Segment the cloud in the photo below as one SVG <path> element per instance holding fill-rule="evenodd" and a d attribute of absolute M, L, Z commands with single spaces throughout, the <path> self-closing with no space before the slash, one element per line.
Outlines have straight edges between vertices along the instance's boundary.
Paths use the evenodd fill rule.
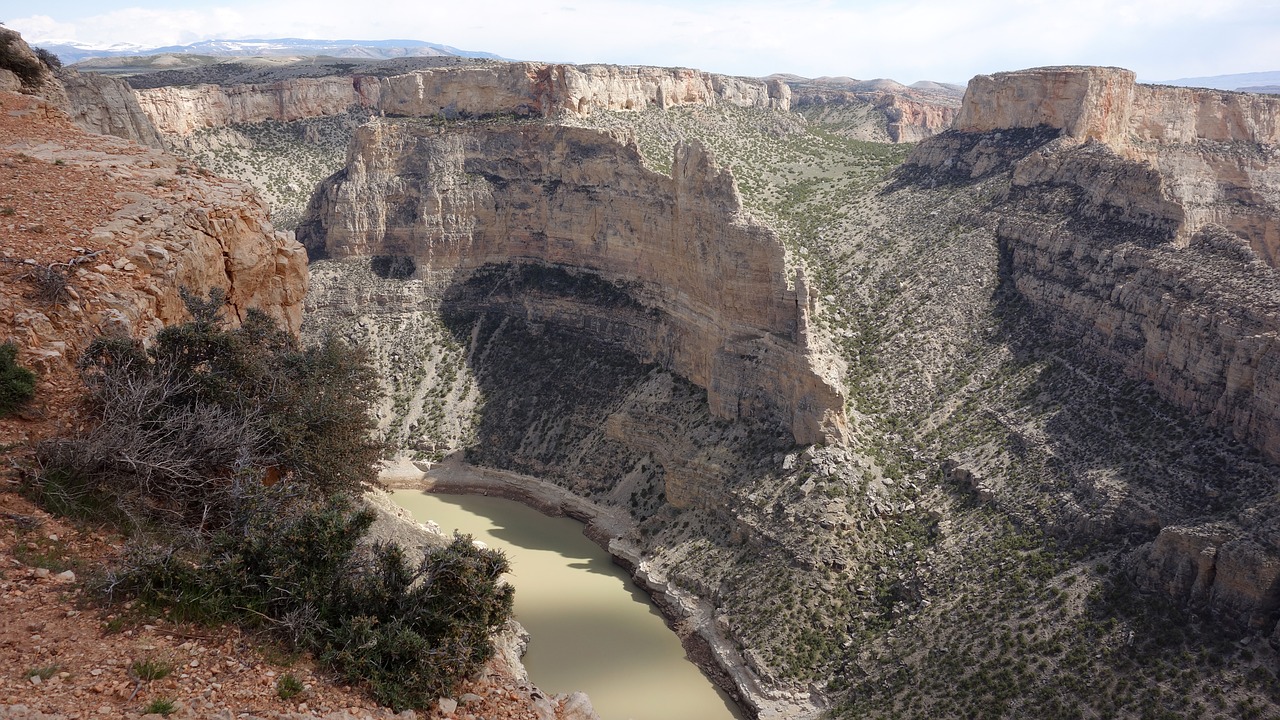
<path fill-rule="evenodd" d="M 882 1 L 800 0 L 784 3 L 761 0 L 678 2 L 674 1 L 607 0 L 551 6 L 519 0 L 472 0 L 462 3 L 385 0 L 374 13 L 347 0 L 282 0 L 264 5 L 246 0 L 164 9 L 118 6 L 106 0 L 87 16 L 44 7 L 44 14 L 8 22 L 31 39 L 69 39 L 106 45 L 117 41 L 157 46 L 210 38 L 291 37 L 375 39 L 411 38 L 494 52 L 519 59 L 691 66 L 731 74 L 760 75 L 781 71 L 810 75 L 963 80 L 977 73 L 1050 64 L 1113 64 L 1130 67 L 1146 78 L 1277 69 L 1273 38 L 1280 37 L 1280 5 L 1271 0 L 1081 0 L 1067 4 L 1057 0 L 886 0 Z"/>

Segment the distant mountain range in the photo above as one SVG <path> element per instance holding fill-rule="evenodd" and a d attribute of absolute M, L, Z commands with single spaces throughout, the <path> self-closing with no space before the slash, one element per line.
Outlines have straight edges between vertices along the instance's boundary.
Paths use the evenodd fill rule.
<path fill-rule="evenodd" d="M 197 55 L 221 57 L 271 56 L 321 56 L 375 60 L 411 57 L 447 56 L 470 58 L 505 59 L 493 53 L 462 50 L 450 46 L 422 41 L 397 39 L 372 41 L 356 40 L 318 40 L 291 38 L 273 39 L 209 40 L 183 45 L 153 47 L 125 44 L 94 46 L 70 42 L 48 42 L 35 44 L 55 54 L 66 64 L 77 63 L 87 59 L 149 55 Z"/>
<path fill-rule="evenodd" d="M 1280 70 L 1275 71 L 1257 72 L 1212 76 L 1185 78 L 1157 82 L 1157 84 L 1190 87 L 1197 87 L 1226 90 L 1280 94 Z"/>

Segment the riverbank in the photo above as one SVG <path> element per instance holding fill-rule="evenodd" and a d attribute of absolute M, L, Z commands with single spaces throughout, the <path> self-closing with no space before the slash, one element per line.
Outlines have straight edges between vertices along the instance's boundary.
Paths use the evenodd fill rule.
<path fill-rule="evenodd" d="M 402 460 L 382 473 L 382 480 L 391 489 L 418 489 L 436 493 L 489 495 L 514 500 L 550 516 L 567 516 L 584 524 L 583 534 L 603 549 L 632 576 L 634 582 L 648 594 L 679 639 L 690 659 L 750 717 L 766 720 L 807 720 L 818 716 L 820 709 L 803 697 L 787 697 L 762 687 L 734 641 L 728 638 L 716 627 L 714 607 L 710 602 L 669 583 L 662 569 L 645 556 L 637 526 L 624 511 L 593 503 L 549 482 L 512 472 L 469 465 L 455 455 L 424 470 Z"/>

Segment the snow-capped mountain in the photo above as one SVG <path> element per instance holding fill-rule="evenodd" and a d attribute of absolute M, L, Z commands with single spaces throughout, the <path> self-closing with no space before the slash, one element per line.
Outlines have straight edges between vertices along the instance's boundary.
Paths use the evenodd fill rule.
<path fill-rule="evenodd" d="M 383 59 L 402 57 L 446 56 L 503 59 L 492 53 L 462 50 L 450 46 L 422 41 L 397 39 L 372 41 L 356 40 L 320 40 L 289 38 L 273 39 L 209 40 L 183 45 L 151 47 L 120 43 L 107 46 L 96 46 L 73 42 L 49 41 L 32 43 L 57 55 L 65 63 L 69 64 L 92 58 L 133 56 L 163 54 L 188 54 L 213 56 L 298 55 L 319 55 L 344 58 Z"/>

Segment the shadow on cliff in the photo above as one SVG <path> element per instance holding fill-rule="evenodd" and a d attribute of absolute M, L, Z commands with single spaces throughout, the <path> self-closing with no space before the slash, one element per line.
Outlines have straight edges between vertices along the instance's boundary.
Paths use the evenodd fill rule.
<path fill-rule="evenodd" d="M 444 293 L 440 311 L 446 327 L 460 345 L 484 399 L 476 420 L 475 440 L 467 449 L 467 461 L 551 480 L 581 496 L 629 508 L 633 517 L 641 521 L 666 507 L 665 478 L 668 464 L 689 461 L 709 448 L 723 449 L 749 467 L 755 457 L 792 446 L 789 430 L 757 421 L 732 423 L 711 416 L 705 391 L 632 350 L 650 343 L 665 330 L 661 313 L 636 300 L 632 287 L 583 272 L 571 272 L 555 266 L 510 264 L 483 268 L 453 283 Z M 752 430 L 731 434 L 725 428 L 748 424 Z"/>
<path fill-rule="evenodd" d="M 1001 265 L 994 305 L 999 323 L 994 335 L 1014 354 L 998 374 L 1011 378 L 1031 369 L 1034 378 L 1011 397 L 1018 414 L 1039 418 L 1039 433 L 1024 435 L 1022 422 L 1005 422 L 1005 448 L 1020 465 L 1018 475 L 1038 478 L 1038 491 L 1049 497 L 1071 497 L 1071 503 L 1059 503 L 1046 519 L 1050 533 L 1087 544 L 1122 542 L 1123 547 L 1149 542 L 1166 525 L 1232 514 L 1269 496 L 1276 470 L 1260 454 L 1199 417 L 1163 399 L 1146 379 L 1133 376 L 1098 352 L 1095 326 L 1060 309 L 1049 311 L 1032 303 L 1018 290 L 1018 282 L 1053 282 L 1029 276 L 1037 261 L 1016 256 L 1028 248 L 997 231 Z M 1069 217 L 1051 212 L 1038 218 L 1078 237 L 1104 239 L 1100 245 L 1113 246 L 1122 241 L 1142 248 L 1169 242 L 1168 233 L 1099 216 Z M 1108 351 L 1121 356 L 1144 351 L 1140 345 L 1129 345 L 1119 336 L 1109 339 Z M 1063 293 L 1082 293 L 1089 285 L 1087 267 L 1076 276 L 1075 285 L 1066 277 Z M 1128 277 L 1116 282 L 1137 282 L 1140 278 Z M 1110 289 L 1093 289 L 1105 298 Z"/>

